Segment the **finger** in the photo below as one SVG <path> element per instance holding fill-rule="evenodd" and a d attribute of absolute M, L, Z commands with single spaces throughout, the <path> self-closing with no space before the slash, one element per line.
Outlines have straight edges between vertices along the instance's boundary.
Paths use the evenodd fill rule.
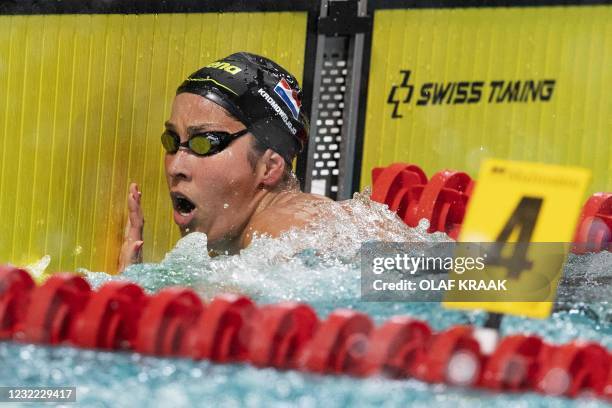
<path fill-rule="evenodd" d="M 134 197 L 134 193 L 138 191 L 136 183 L 130 183 L 128 190 L 128 198 L 127 202 L 128 206 L 128 215 L 125 226 L 124 231 L 124 237 L 126 240 L 129 236 L 132 228 L 130 213 L 136 209 L 134 201 L 135 201 Z"/>
<path fill-rule="evenodd" d="M 131 184 L 128 196 L 128 209 L 131 211 L 135 211 L 139 209 L 140 208 L 141 196 L 141 192 L 137 189 L 137 185 L 134 183 Z"/>
<path fill-rule="evenodd" d="M 141 207 L 139 203 L 135 201 L 135 199 L 130 197 L 128 201 L 129 202 L 128 207 L 128 219 L 130 223 L 130 227 L 139 231 L 142 232 L 142 228 L 144 223 L 144 219 Z"/>
<path fill-rule="evenodd" d="M 140 203 L 140 199 L 141 193 L 137 184 L 138 183 L 131 183 L 129 187 L 129 191 L 130 195 L 134 196 L 137 202 Z"/>
<path fill-rule="evenodd" d="M 130 185 L 128 196 L 128 219 L 127 221 L 124 235 L 127 240 L 131 241 L 142 240 L 142 235 L 144 223 L 144 219 L 141 206 L 140 205 L 140 200 L 141 194 L 135 182 Z"/>

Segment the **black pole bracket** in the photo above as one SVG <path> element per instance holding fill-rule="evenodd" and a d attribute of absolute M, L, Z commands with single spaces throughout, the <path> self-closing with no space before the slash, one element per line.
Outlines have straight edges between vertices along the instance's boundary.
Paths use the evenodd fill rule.
<path fill-rule="evenodd" d="M 318 30 L 319 34 L 330 36 L 338 36 L 351 35 L 359 33 L 365 33 L 371 31 L 372 25 L 372 16 L 358 16 L 358 1 L 346 0 L 329 1 L 327 17 L 319 17 Z"/>

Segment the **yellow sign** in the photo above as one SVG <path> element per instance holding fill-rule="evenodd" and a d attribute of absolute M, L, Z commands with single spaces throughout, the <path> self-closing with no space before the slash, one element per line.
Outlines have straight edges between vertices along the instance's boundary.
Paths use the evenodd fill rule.
<path fill-rule="evenodd" d="M 479 276 L 473 275 L 469 278 L 506 278 L 510 283 L 510 298 L 546 300 L 533 302 L 446 302 L 445 307 L 458 308 L 484 309 L 492 312 L 514 314 L 543 319 L 550 314 L 562 265 L 569 245 L 560 243 L 571 242 L 590 176 L 590 171 L 580 168 L 498 160 L 487 160 L 482 164 L 475 189 L 470 201 L 459 239 L 462 242 L 496 242 L 498 250 L 494 258 L 489 256 L 486 267 Z M 454 299 L 451 291 L 447 300 Z M 523 293 L 525 297 L 516 297 Z"/>
<path fill-rule="evenodd" d="M 475 178 L 482 159 L 497 158 L 584 167 L 592 171 L 593 181 L 589 192 L 612 191 L 611 163 L 612 101 L 606 94 L 612 87 L 612 70 L 608 61 L 612 61 L 612 49 L 609 40 L 612 18 L 612 6 L 538 7 L 493 7 L 377 10 L 374 15 L 373 36 L 360 187 L 371 185 L 371 169 L 397 162 L 416 163 L 429 175 L 444 169 L 463 170 Z"/>

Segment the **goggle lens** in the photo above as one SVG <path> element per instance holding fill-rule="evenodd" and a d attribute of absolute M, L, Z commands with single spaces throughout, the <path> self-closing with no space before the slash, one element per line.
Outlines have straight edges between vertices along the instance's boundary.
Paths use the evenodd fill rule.
<path fill-rule="evenodd" d="M 211 151 L 212 148 L 212 144 L 208 138 L 199 134 L 198 136 L 195 136 L 189 140 L 189 146 L 192 151 L 199 155 L 203 155 Z"/>
<path fill-rule="evenodd" d="M 167 152 L 172 154 L 177 152 L 179 148 L 180 142 L 177 136 L 172 134 L 168 132 L 163 132 L 161 138 L 162 144 L 164 148 Z"/>

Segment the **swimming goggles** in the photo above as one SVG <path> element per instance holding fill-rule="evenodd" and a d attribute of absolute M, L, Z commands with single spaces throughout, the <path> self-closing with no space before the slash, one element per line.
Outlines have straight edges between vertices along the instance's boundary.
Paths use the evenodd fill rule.
<path fill-rule="evenodd" d="M 231 142 L 239 137 L 249 132 L 248 127 L 233 134 L 219 131 L 212 131 L 200 133 L 193 136 L 186 142 L 180 144 L 180 139 L 177 134 L 167 130 L 162 133 L 161 138 L 161 142 L 167 153 L 174 154 L 182 147 L 186 148 L 197 155 L 202 156 L 209 156 L 218 153 L 227 147 Z"/>

